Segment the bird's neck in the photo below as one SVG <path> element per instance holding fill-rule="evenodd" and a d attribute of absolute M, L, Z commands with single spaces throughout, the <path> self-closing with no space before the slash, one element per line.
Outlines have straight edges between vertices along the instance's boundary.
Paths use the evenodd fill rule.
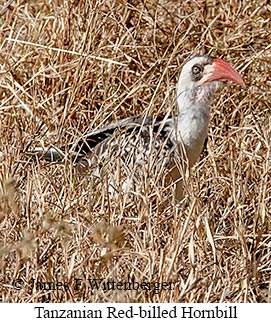
<path fill-rule="evenodd" d="M 210 118 L 210 111 L 211 97 L 208 99 L 201 100 L 201 93 L 197 93 L 191 96 L 191 93 L 188 91 L 180 91 L 177 100 L 178 106 L 177 123 L 178 135 L 182 141 L 186 150 L 187 156 L 189 161 L 190 167 L 197 161 L 200 154 L 202 150 L 204 142 L 207 136 L 209 120 Z"/>

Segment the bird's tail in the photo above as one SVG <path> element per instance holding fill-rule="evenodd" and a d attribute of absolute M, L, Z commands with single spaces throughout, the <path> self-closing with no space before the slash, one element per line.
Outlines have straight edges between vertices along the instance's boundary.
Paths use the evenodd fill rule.
<path fill-rule="evenodd" d="M 35 157 L 41 158 L 49 162 L 58 162 L 63 160 L 65 156 L 65 153 L 63 149 L 60 149 L 56 147 L 51 147 L 47 149 L 42 147 L 37 147 L 32 150 L 33 151 L 28 151 L 27 154 L 32 156 Z"/>

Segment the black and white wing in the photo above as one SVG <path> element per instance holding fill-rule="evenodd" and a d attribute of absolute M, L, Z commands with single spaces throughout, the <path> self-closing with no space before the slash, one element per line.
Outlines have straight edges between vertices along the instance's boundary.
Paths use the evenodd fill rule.
<path fill-rule="evenodd" d="M 171 125 L 171 118 L 166 119 L 160 116 L 155 118 L 150 116 L 144 117 L 140 116 L 138 117 L 131 117 L 112 123 L 107 126 L 89 134 L 84 135 L 76 141 L 60 148 L 52 147 L 46 149 L 39 147 L 35 148 L 32 153 L 36 154 L 49 162 L 60 161 L 68 154 L 73 161 L 76 162 L 86 157 L 90 158 L 94 154 L 104 153 L 106 150 L 111 148 L 107 145 L 113 144 L 112 138 L 115 137 L 116 133 L 122 133 L 131 140 L 136 135 L 141 136 L 143 140 L 148 141 L 152 139 L 147 135 L 152 127 L 154 134 L 159 132 L 159 137 L 166 136 L 165 132 L 169 130 L 168 123 Z M 146 147 L 147 142 L 145 144 Z"/>

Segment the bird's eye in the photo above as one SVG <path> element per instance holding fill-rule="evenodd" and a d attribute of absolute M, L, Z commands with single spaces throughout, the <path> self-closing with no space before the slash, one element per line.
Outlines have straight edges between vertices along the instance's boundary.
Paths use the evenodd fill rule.
<path fill-rule="evenodd" d="M 202 68 L 198 65 L 194 65 L 192 68 L 192 73 L 195 75 L 199 74 L 202 70 Z"/>

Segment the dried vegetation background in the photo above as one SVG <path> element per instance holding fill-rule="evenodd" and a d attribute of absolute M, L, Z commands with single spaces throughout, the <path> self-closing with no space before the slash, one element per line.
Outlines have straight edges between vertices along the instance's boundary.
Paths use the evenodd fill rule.
<path fill-rule="evenodd" d="M 2 302 L 224 302 L 269 302 L 271 298 L 271 171 L 270 167 L 271 125 L 270 113 L 271 11 L 270 1 L 234 1 L 112 0 L 108 1 L 14 0 L 0 2 L 0 272 Z M 174 106 L 176 81 L 183 63 L 192 55 L 209 53 L 227 59 L 244 77 L 247 87 L 227 86 L 216 97 L 213 107 L 208 141 L 199 163 L 192 172 L 186 186 L 186 199 L 178 205 L 169 203 L 164 207 L 159 207 L 159 197 L 154 203 L 149 192 L 128 200 L 120 195 L 118 199 L 111 200 L 107 191 L 96 188 L 91 178 L 81 180 L 75 176 L 69 161 L 59 164 L 49 164 L 40 160 L 33 160 L 26 155 L 26 151 L 37 146 L 64 145 L 84 134 L 121 118 L 140 114 L 165 113 Z M 155 282 L 173 282 L 173 290 L 147 291 L 118 291 L 90 290 L 86 280 L 92 278 L 120 281 Z M 69 284 L 69 289 L 48 290 L 48 283 L 58 282 Z M 82 279 L 82 288 L 77 291 L 74 287 L 74 278 Z M 32 280 L 36 287 L 31 289 Z"/>

